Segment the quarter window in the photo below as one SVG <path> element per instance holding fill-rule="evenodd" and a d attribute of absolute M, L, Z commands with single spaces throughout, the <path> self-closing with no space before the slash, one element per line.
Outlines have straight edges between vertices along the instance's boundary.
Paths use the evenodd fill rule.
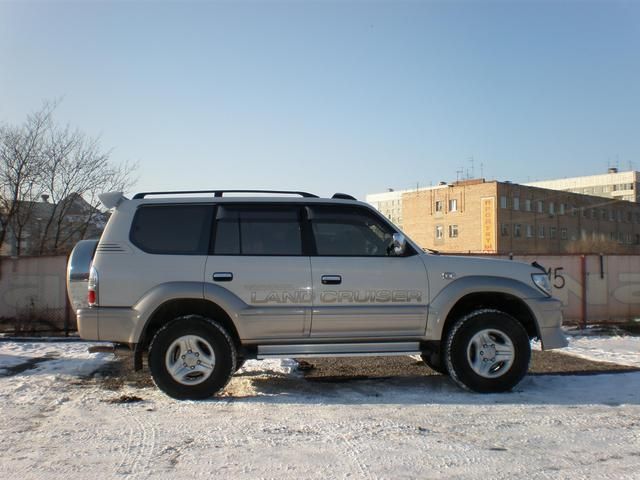
<path fill-rule="evenodd" d="M 208 249 L 210 228 L 213 209 L 212 205 L 199 204 L 201 205 L 145 205 L 138 209 L 133 220 L 130 232 L 130 239 L 133 244 L 145 252 L 153 254 L 182 255 L 207 255 Z"/>

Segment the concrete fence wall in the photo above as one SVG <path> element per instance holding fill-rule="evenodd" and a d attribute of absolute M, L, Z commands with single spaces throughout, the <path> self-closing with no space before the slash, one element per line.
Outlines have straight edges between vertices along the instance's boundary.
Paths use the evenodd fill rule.
<path fill-rule="evenodd" d="M 529 262 L 536 261 L 544 266 L 554 289 L 554 295 L 562 301 L 564 316 L 567 323 L 591 324 L 598 323 L 621 323 L 640 319 L 640 256 L 620 255 L 544 255 L 540 256 L 514 256 L 514 260 Z M 0 258 L 0 318 L 7 320 L 16 318 L 39 319 L 60 330 L 74 330 L 76 326 L 75 316 L 68 305 L 66 293 L 66 256 L 48 257 Z"/>
<path fill-rule="evenodd" d="M 563 311 L 566 322 L 586 324 L 599 323 L 619 323 L 640 320 L 640 255 L 552 255 L 550 256 L 514 256 L 514 260 L 529 262 L 536 261 L 544 267 L 553 286 L 554 296 L 563 302 Z"/>
<path fill-rule="evenodd" d="M 76 329 L 76 319 L 67 302 L 66 289 L 66 256 L 44 256 L 38 257 L 0 258 L 0 317 L 4 330 L 15 330 L 32 331 L 36 330 L 53 331 L 67 331 Z"/>

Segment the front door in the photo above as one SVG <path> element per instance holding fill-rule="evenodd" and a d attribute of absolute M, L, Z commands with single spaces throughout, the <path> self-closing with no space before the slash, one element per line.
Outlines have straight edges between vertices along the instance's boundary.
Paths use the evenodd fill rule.
<path fill-rule="evenodd" d="M 412 250 L 404 256 L 394 256 L 390 247 L 394 231 L 389 224 L 372 211 L 364 207 L 353 207 L 315 206 L 308 209 L 316 252 L 311 258 L 311 268 L 314 296 L 311 333 L 311 337 L 341 337 L 360 338 L 381 336 L 388 337 L 418 336 L 424 335 L 426 328 L 428 290 L 426 269 L 417 252 Z"/>

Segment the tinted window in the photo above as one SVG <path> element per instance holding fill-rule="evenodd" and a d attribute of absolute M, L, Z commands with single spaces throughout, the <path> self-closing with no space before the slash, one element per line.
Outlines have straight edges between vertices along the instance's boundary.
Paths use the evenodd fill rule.
<path fill-rule="evenodd" d="M 207 253 L 212 212 L 214 207 L 208 205 L 164 205 L 160 206 L 144 206 L 138 209 L 134 218 L 130 234 L 130 238 L 133 244 L 148 253 L 161 254 L 203 255 Z"/>
<path fill-rule="evenodd" d="M 216 223 L 214 254 L 241 255 L 272 255 L 295 256 L 302 254 L 301 226 L 299 220 L 299 209 L 295 207 L 261 207 L 226 206 L 219 207 Z"/>
<path fill-rule="evenodd" d="M 350 209 L 330 207 L 312 207 L 310 217 L 316 245 L 317 254 L 327 256 L 388 256 L 388 248 L 391 244 L 394 231 L 386 224 L 380 221 L 374 214 L 362 209 Z"/>

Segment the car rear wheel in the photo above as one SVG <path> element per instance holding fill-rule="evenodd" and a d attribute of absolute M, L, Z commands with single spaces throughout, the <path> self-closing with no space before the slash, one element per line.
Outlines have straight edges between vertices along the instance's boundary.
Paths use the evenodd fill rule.
<path fill-rule="evenodd" d="M 488 309 L 475 311 L 458 320 L 451 329 L 446 341 L 446 365 L 451 378 L 462 387 L 480 393 L 491 393 L 508 391 L 520 382 L 527 372 L 531 355 L 530 343 L 526 330 L 516 319 L 501 311 Z"/>
<path fill-rule="evenodd" d="M 233 341 L 223 327 L 213 320 L 201 316 L 191 315 L 174 319 L 156 333 L 150 345 L 148 361 L 154 383 L 164 392 L 173 398 L 194 400 L 208 398 L 225 387 L 236 368 L 236 349 Z"/>

